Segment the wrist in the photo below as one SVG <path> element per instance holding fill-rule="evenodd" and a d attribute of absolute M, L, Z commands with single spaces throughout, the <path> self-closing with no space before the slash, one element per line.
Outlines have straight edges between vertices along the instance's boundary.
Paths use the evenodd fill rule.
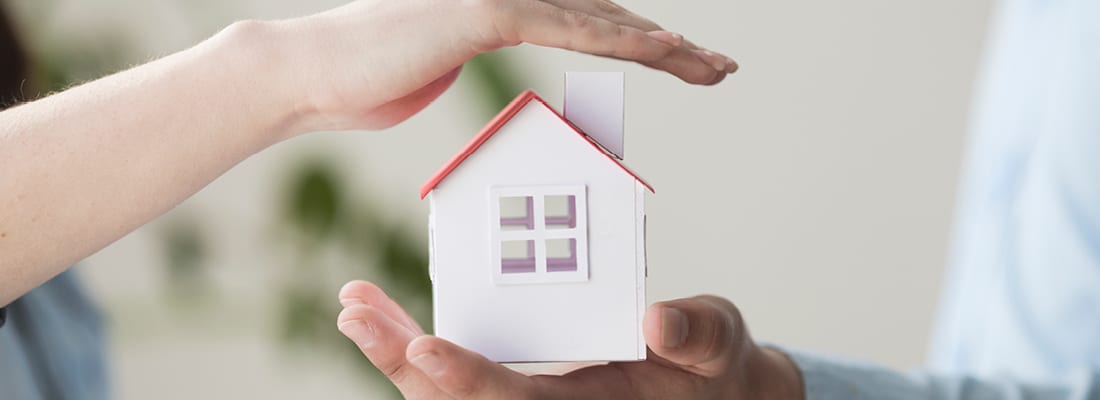
<path fill-rule="evenodd" d="M 746 369 L 750 398 L 758 398 L 792 400 L 804 400 L 806 396 L 804 390 L 800 369 L 786 354 L 774 348 L 763 346 L 756 346 L 754 353 L 750 358 Z"/>
<path fill-rule="evenodd" d="M 291 63 L 296 58 L 290 48 L 287 30 L 276 21 L 245 20 L 233 23 L 196 48 L 211 65 L 210 71 L 223 77 L 223 86 L 215 89 L 227 93 L 239 101 L 239 112 L 248 112 L 255 120 L 257 140 L 269 145 L 312 130 L 318 124 L 314 121 L 316 113 L 310 112 L 306 102 L 301 101 L 304 92 L 298 84 L 305 79 L 297 79 Z"/>

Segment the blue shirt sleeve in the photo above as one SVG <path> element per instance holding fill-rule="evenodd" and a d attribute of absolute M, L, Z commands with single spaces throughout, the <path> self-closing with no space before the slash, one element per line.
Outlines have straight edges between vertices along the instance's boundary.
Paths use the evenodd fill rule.
<path fill-rule="evenodd" d="M 969 149 L 961 183 L 951 259 L 930 348 L 928 369 L 952 375 L 1005 376 L 1041 381 L 1062 378 L 1075 371 L 1100 371 L 1100 112 L 1100 0 L 1004 0 L 999 8 L 971 114 Z"/>
<path fill-rule="evenodd" d="M 70 270 L 57 276 L 5 306 L 9 314 L 4 328 L 0 330 L 0 399 L 53 400 L 97 400 L 110 398 L 102 327 L 97 309 L 80 287 L 74 271 Z"/>
<path fill-rule="evenodd" d="M 807 400 L 959 400 L 963 399 L 1004 400 L 1085 400 L 1100 399 L 1100 375 L 1095 371 L 1070 374 L 1065 379 L 1054 382 L 1022 382 L 1003 379 L 934 374 L 922 372 L 902 373 L 868 364 L 827 358 L 801 352 L 785 350 L 801 369 Z"/>

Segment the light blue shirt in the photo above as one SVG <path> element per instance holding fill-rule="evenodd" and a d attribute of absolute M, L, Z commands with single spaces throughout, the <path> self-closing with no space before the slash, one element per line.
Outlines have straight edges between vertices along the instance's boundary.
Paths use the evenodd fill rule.
<path fill-rule="evenodd" d="M 29 292 L 6 307 L 6 320 L 0 328 L 0 400 L 99 400 L 108 398 L 102 329 L 97 310 L 81 289 L 73 271 L 67 271 Z"/>
<path fill-rule="evenodd" d="M 905 375 L 872 366 L 826 359 L 798 353 L 792 355 L 803 370 L 809 399 L 1100 399 L 1100 0 L 1006 0 L 998 10 L 973 111 L 970 142 L 957 217 L 954 248 L 927 371 Z"/>

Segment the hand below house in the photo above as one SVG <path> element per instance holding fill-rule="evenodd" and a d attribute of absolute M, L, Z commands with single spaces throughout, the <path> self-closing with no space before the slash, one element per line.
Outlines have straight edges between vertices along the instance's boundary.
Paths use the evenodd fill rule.
<path fill-rule="evenodd" d="M 340 303 L 345 307 L 338 317 L 338 326 L 397 387 L 407 399 L 638 399 L 804 399 L 800 376 L 796 366 L 784 355 L 774 350 L 757 346 L 752 340 L 735 306 L 725 299 L 711 296 L 702 296 L 659 303 L 650 306 L 645 316 L 644 333 L 650 352 L 647 362 L 613 363 L 580 369 L 561 376 L 525 376 L 442 339 L 427 335 L 407 313 L 374 284 L 360 280 L 346 284 L 339 294 Z"/>

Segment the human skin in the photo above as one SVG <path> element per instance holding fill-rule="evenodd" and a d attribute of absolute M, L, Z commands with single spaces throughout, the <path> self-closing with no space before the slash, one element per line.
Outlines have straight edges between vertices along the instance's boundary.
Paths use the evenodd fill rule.
<path fill-rule="evenodd" d="M 646 362 L 617 362 L 579 369 L 561 376 L 544 375 L 524 376 L 438 337 L 427 335 L 405 311 L 373 283 L 353 280 L 341 289 L 338 299 L 344 307 L 338 318 L 338 327 L 398 388 L 407 400 L 460 399 L 465 400 L 580 399 L 742 400 L 751 399 L 800 400 L 805 398 L 800 371 L 783 353 L 754 344 L 736 307 L 727 300 L 712 296 L 702 296 L 657 303 L 648 307 L 643 324 L 644 337 L 650 350 Z"/>
<path fill-rule="evenodd" d="M 280 141 L 311 131 L 388 128 L 421 110 L 451 86 L 464 63 L 477 54 L 523 43 L 559 48 L 633 61 L 668 72 L 692 84 L 714 85 L 738 67 L 730 58 L 701 48 L 643 18 L 604 0 L 363 0 L 311 16 L 275 21 L 246 21 L 235 23 L 206 41 L 169 56 L 0 113 L 0 306 L 5 305 L 86 257 L 177 205 L 240 161 Z"/>

